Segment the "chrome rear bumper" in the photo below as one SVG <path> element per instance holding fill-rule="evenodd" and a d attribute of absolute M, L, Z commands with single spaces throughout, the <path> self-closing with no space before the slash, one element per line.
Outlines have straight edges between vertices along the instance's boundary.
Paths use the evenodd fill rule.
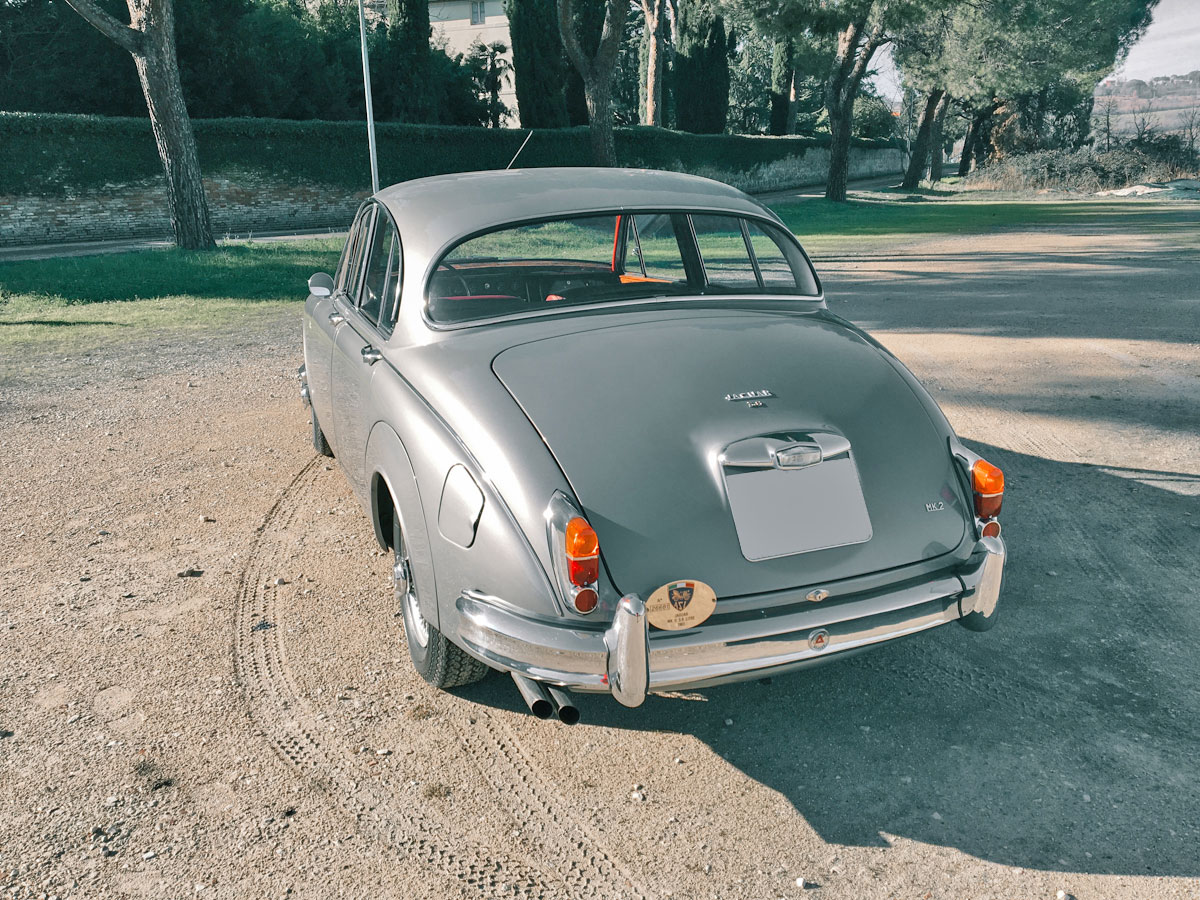
<path fill-rule="evenodd" d="M 958 568 L 918 583 L 828 605 L 802 603 L 769 617 L 718 616 L 698 628 L 677 632 L 649 631 L 643 600 L 634 593 L 622 597 L 611 625 L 528 619 L 504 602 L 469 590 L 458 599 L 459 637 L 467 651 L 492 666 L 579 691 L 610 692 L 625 706 L 639 706 L 649 692 L 696 688 L 784 673 L 956 620 L 974 630 L 985 630 L 994 624 L 1006 553 L 1001 538 L 982 538 L 968 561 Z"/>

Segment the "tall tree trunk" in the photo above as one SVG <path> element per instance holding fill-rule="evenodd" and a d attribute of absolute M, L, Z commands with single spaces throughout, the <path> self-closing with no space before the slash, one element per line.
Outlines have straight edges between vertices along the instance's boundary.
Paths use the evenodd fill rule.
<path fill-rule="evenodd" d="M 611 99 L 612 91 L 611 80 L 600 80 L 585 81 L 589 118 L 591 123 L 589 139 L 593 160 L 599 166 L 615 167 L 617 163 L 614 137 Z M 608 127 L 597 127 L 597 123 L 608 123 Z"/>
<path fill-rule="evenodd" d="M 942 179 L 945 152 L 944 125 L 946 116 L 951 100 L 950 94 L 946 93 L 942 98 L 935 113 L 931 133 L 931 144 L 930 181 L 936 183 Z"/>
<path fill-rule="evenodd" d="M 930 92 L 925 104 L 915 140 L 912 146 L 910 162 L 900 187 L 907 189 L 916 188 L 922 179 L 929 159 L 933 125 L 940 102 L 945 93 L 944 89 L 936 88 Z"/>
<path fill-rule="evenodd" d="M 663 64 L 662 66 L 664 0 L 642 0 L 641 4 L 645 18 L 646 62 L 646 81 L 644 85 L 643 124 L 657 126 L 662 126 L 662 104 Z"/>
<path fill-rule="evenodd" d="M 851 23 L 839 33 L 837 50 L 826 88 L 825 103 L 831 131 L 830 162 L 825 197 L 838 203 L 846 200 L 854 106 L 860 85 L 875 51 L 884 43 L 884 32 L 881 25 L 875 25 L 868 33 L 865 20 Z"/>
<path fill-rule="evenodd" d="M 799 100 L 797 86 L 797 81 L 800 75 L 793 69 L 792 77 L 788 92 L 787 120 L 785 132 L 788 136 L 797 134 L 797 120 L 799 108 Z"/>
<path fill-rule="evenodd" d="M 830 165 L 827 177 L 826 199 L 841 202 L 846 200 L 849 169 L 849 160 L 851 140 L 852 109 L 845 111 L 840 111 L 836 114 L 830 109 L 829 121 L 831 133 L 830 150 Z"/>
<path fill-rule="evenodd" d="M 980 168 L 987 160 L 989 153 L 989 144 L 990 130 L 988 126 L 989 121 L 1000 106 L 999 102 L 994 102 L 980 112 L 976 122 L 973 146 L 974 165 L 976 169 Z"/>
<path fill-rule="evenodd" d="M 127 0 L 131 22 L 127 27 L 90 0 L 66 0 L 70 6 L 99 31 L 132 54 L 143 91 L 158 151 L 167 183 L 168 208 L 176 244 L 183 249 L 210 249 L 215 247 L 207 201 L 200 170 L 194 135 L 183 96 L 175 50 L 173 6 L 171 0 Z"/>
<path fill-rule="evenodd" d="M 960 157 L 958 172 L 958 177 L 964 177 L 968 175 L 970 171 L 974 144 L 978 127 L 977 122 L 977 118 L 974 114 L 969 123 L 967 131 L 964 137 L 964 141 Z"/>
<path fill-rule="evenodd" d="M 616 167 L 616 160 L 611 101 L 612 84 L 620 42 L 629 9 L 628 0 L 606 0 L 603 30 L 595 54 L 590 57 L 584 51 L 575 25 L 574 0 L 557 0 L 559 28 L 567 56 L 582 78 L 588 107 L 591 145 L 594 163 L 598 166 Z"/>

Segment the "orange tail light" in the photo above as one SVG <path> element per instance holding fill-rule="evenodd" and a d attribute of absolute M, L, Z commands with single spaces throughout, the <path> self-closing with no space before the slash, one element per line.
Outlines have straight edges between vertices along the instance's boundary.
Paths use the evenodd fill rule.
<path fill-rule="evenodd" d="M 582 517 L 575 517 L 569 521 L 566 527 L 566 550 L 568 575 L 572 584 L 578 587 L 586 587 L 594 584 L 598 580 L 599 564 L 599 549 L 597 536 L 593 528 Z"/>
<path fill-rule="evenodd" d="M 1004 475 L 1000 469 L 984 460 L 978 459 L 971 468 L 975 510 L 977 517 L 987 520 L 996 516 L 1001 512 L 1004 490 Z"/>

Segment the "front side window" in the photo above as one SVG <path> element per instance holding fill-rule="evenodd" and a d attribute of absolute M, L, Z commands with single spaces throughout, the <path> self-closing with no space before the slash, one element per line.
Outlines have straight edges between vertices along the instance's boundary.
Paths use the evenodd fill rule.
<path fill-rule="evenodd" d="M 369 236 L 374 214 L 373 206 L 360 212 L 348 235 L 339 266 L 336 282 L 336 291 L 352 298 L 356 292 L 362 268 L 363 251 Z"/>
<path fill-rule="evenodd" d="M 380 213 L 370 243 L 370 250 L 359 302 L 359 311 L 369 323 L 390 330 L 399 286 L 400 264 L 400 249 L 395 227 L 388 215 Z"/>
<path fill-rule="evenodd" d="M 661 298 L 749 295 L 786 295 L 812 298 L 819 293 L 814 273 L 796 242 L 775 225 L 728 214 L 656 211 L 596 214 L 511 225 L 467 239 L 452 247 L 438 263 L 427 286 L 428 312 L 435 323 L 455 323 L 532 312 L 545 312 L 580 305 Z"/>

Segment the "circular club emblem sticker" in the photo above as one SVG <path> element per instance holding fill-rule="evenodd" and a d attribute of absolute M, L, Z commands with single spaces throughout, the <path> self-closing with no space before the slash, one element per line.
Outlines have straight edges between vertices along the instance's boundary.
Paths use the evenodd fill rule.
<path fill-rule="evenodd" d="M 681 630 L 697 626 L 707 620 L 715 610 L 716 596 L 712 588 L 703 582 L 686 580 L 666 584 L 654 591 L 646 603 L 646 610 L 649 623 L 657 628 L 665 630 Z"/>

